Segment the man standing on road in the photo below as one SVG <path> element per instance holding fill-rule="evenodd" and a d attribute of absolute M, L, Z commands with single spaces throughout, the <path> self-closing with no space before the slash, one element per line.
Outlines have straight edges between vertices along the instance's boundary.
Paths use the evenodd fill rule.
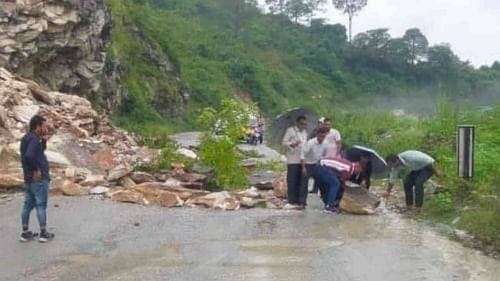
<path fill-rule="evenodd" d="M 387 157 L 386 161 L 390 169 L 391 169 L 388 187 L 385 197 L 388 198 L 393 188 L 395 180 L 404 172 L 406 174 L 403 181 L 407 208 L 410 210 L 415 206 L 419 211 L 423 205 L 424 197 L 424 184 L 433 174 L 437 174 L 434 165 L 436 160 L 424 153 L 419 151 L 409 150 L 396 155 L 391 155 Z"/>
<path fill-rule="evenodd" d="M 307 142 L 307 120 L 305 116 L 301 116 L 296 119 L 296 125 L 288 128 L 283 138 L 282 143 L 286 150 L 287 166 L 288 203 L 284 208 L 287 209 L 296 209 L 300 208 L 300 192 L 302 181 L 301 153 L 302 146 Z"/>
<path fill-rule="evenodd" d="M 29 127 L 29 132 L 22 138 L 20 149 L 25 185 L 25 200 L 21 216 L 22 220 L 22 232 L 20 237 L 20 241 L 25 242 L 35 239 L 37 235 L 29 230 L 29 221 L 31 210 L 36 209 L 40 230 L 40 234 L 39 241 L 43 243 L 48 241 L 54 238 L 54 234 L 48 232 L 46 226 L 47 217 L 46 213 L 50 178 L 48 161 L 44 152 L 46 147 L 46 143 L 48 136 L 48 129 L 45 118 L 36 115 L 30 120 Z"/>
<path fill-rule="evenodd" d="M 328 132 L 327 128 L 322 127 L 317 130 L 316 137 L 308 140 L 302 148 L 301 154 L 301 158 L 302 172 L 303 178 L 301 188 L 299 194 L 299 204 L 305 208 L 307 202 L 308 186 L 308 178 L 314 178 L 314 173 L 316 166 L 319 162 L 326 154 L 328 144 L 325 142 L 325 138 Z M 316 185 L 316 179 L 315 182 Z"/>
<path fill-rule="evenodd" d="M 332 119 L 330 118 L 325 118 L 323 124 L 323 126 L 327 128 L 329 132 L 328 133 L 326 137 L 326 141 L 332 145 L 331 149 L 328 153 L 328 157 L 331 158 L 337 157 L 341 150 L 342 146 L 342 140 L 340 132 L 332 127 Z"/>

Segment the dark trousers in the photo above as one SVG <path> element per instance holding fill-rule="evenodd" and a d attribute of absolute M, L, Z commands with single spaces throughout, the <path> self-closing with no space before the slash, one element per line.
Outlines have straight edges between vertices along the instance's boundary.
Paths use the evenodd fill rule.
<path fill-rule="evenodd" d="M 302 169 L 301 164 L 287 164 L 287 174 L 288 196 L 288 202 L 291 204 L 306 204 L 307 198 L 307 186 L 303 185 L 304 178 L 302 174 Z"/>
<path fill-rule="evenodd" d="M 41 229 L 45 229 L 47 218 L 46 213 L 48 196 L 49 182 L 48 180 L 42 180 L 42 181 L 31 183 L 25 185 L 25 199 L 21 216 L 23 226 L 29 226 L 29 222 L 30 214 L 33 209 L 36 209 L 38 221 Z"/>
<path fill-rule="evenodd" d="M 314 177 L 318 182 L 321 191 L 323 203 L 328 207 L 335 207 L 339 205 L 342 195 L 342 191 L 341 182 L 338 176 L 333 169 L 320 165 L 316 165 L 314 171 Z"/>
<path fill-rule="evenodd" d="M 404 180 L 404 187 L 406 202 L 406 206 L 411 206 L 415 204 L 416 207 L 422 207 L 424 199 L 424 190 L 423 186 L 426 181 L 433 175 L 433 167 L 434 166 L 430 165 L 416 171 L 412 171 Z"/>

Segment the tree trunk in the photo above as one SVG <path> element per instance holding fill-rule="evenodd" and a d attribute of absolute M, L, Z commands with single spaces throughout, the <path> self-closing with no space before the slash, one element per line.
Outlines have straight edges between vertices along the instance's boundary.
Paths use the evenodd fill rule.
<path fill-rule="evenodd" d="M 351 14 L 349 14 L 349 43 L 352 43 L 352 19 L 353 15 Z"/>

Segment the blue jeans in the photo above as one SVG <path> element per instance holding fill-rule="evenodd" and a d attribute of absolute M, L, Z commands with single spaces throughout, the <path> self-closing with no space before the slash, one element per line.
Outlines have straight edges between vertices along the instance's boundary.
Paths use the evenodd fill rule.
<path fill-rule="evenodd" d="M 48 179 L 36 182 L 30 183 L 25 184 L 25 199 L 23 208 L 21 216 L 23 226 L 29 226 L 29 220 L 31 211 L 36 207 L 37 216 L 39 224 L 41 229 L 45 229 L 47 218 L 46 214 L 48 195 L 49 183 Z"/>
<path fill-rule="evenodd" d="M 323 187 L 324 191 L 322 192 L 323 198 L 322 197 L 325 206 L 332 207 L 337 206 L 342 196 L 341 191 L 341 183 L 338 176 L 333 169 L 319 165 L 316 165 L 315 172 L 315 178 L 318 182 L 319 186 Z"/>

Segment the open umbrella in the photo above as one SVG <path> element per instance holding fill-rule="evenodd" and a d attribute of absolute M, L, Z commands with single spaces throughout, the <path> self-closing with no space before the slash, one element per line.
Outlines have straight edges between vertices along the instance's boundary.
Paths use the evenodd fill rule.
<path fill-rule="evenodd" d="M 387 167 L 387 164 L 383 157 L 382 157 L 374 150 L 366 147 L 355 145 L 345 151 L 345 156 L 347 160 L 355 162 L 360 161 L 361 156 L 366 156 L 370 158 L 373 173 L 378 174 L 384 173 Z"/>
<path fill-rule="evenodd" d="M 293 108 L 277 116 L 273 121 L 269 130 L 268 135 L 268 140 L 271 144 L 275 146 L 279 146 L 288 127 L 292 126 L 296 124 L 296 119 L 300 116 L 305 116 L 307 119 L 307 131 L 310 135 L 314 129 L 317 125 L 318 118 L 316 114 L 313 112 L 304 108 Z"/>

